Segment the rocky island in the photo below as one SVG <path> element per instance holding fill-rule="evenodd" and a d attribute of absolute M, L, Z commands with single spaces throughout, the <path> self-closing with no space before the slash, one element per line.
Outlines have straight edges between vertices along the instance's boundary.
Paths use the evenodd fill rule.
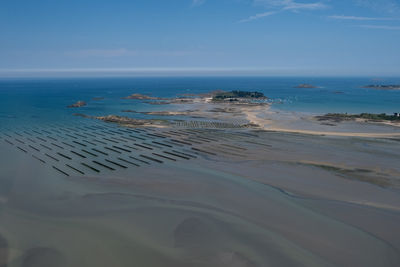
<path fill-rule="evenodd" d="M 307 88 L 309 89 L 314 88 L 318 88 L 318 87 L 311 84 L 300 84 L 294 87 L 295 88 Z"/>
<path fill-rule="evenodd" d="M 122 116 L 115 115 L 99 116 L 92 116 L 84 114 L 79 113 L 75 113 L 74 116 L 90 119 L 99 120 L 109 123 L 114 123 L 122 126 L 129 127 L 144 127 L 151 126 L 156 127 L 163 124 L 168 124 L 167 122 L 163 120 L 151 119 L 138 119 Z"/>
<path fill-rule="evenodd" d="M 130 110 L 122 110 L 122 112 L 129 113 L 134 113 L 147 115 L 166 116 L 172 116 L 183 115 L 187 115 L 193 112 L 195 112 L 194 110 L 176 111 L 149 111 L 149 112 Z"/>
<path fill-rule="evenodd" d="M 375 122 L 393 122 L 400 123 L 400 115 L 399 113 L 395 113 L 392 115 L 388 115 L 385 113 L 378 114 L 366 113 L 357 114 L 337 113 L 329 113 L 327 114 L 315 117 L 320 121 L 333 121 L 335 122 L 350 121 L 359 119 L 360 120 Z"/>
<path fill-rule="evenodd" d="M 120 116 L 116 114 L 107 114 L 108 116 L 97 117 L 80 114 L 74 114 L 85 118 L 94 119 L 127 127 L 159 127 L 184 128 L 211 128 L 215 129 L 250 128 L 261 130 L 320 135 L 343 136 L 376 137 L 398 136 L 397 132 L 393 132 L 393 128 L 384 127 L 400 127 L 400 117 L 398 113 L 392 115 L 363 113 L 359 114 L 349 114 L 331 113 L 317 116 L 311 115 L 300 115 L 270 110 L 270 105 L 273 101 L 260 92 L 234 90 L 230 91 L 214 90 L 214 91 L 198 94 L 194 93 L 167 98 L 138 94 L 131 95 L 128 99 L 137 99 L 143 103 L 156 105 L 166 105 L 164 110 L 145 110 L 125 109 L 120 111 L 124 113 L 141 114 L 154 117 L 145 118 L 132 116 Z M 335 130 L 326 129 L 326 126 L 336 126 Z M 376 128 L 378 123 L 382 125 L 382 130 Z M 366 132 L 368 127 L 374 132 Z"/>
<path fill-rule="evenodd" d="M 71 105 L 67 106 L 69 108 L 79 108 L 87 105 L 87 103 L 83 101 L 77 101 L 77 102 Z"/>
<path fill-rule="evenodd" d="M 263 93 L 254 91 L 254 92 L 243 91 L 233 90 L 234 91 L 227 92 L 223 91 L 215 93 L 212 97 L 213 102 L 214 101 L 230 101 L 228 102 L 235 101 L 243 101 L 248 102 L 248 100 L 263 100 L 267 99 Z"/>
<path fill-rule="evenodd" d="M 122 99 L 126 99 L 141 100 L 167 100 L 167 98 L 154 97 L 146 95 L 135 93 L 128 96 L 124 97 L 122 97 Z"/>
<path fill-rule="evenodd" d="M 180 104 L 181 107 L 175 105 L 172 109 L 147 111 L 141 111 L 130 109 L 121 110 L 121 112 L 154 116 L 169 116 L 167 117 L 179 116 L 179 118 L 169 118 L 161 119 L 156 117 L 148 119 L 127 117 L 111 114 L 107 116 L 91 116 L 83 114 L 73 114 L 76 116 L 104 121 L 104 122 L 113 123 L 128 127 L 164 127 L 168 126 L 182 128 L 200 127 L 223 128 L 258 128 L 259 124 L 248 117 L 256 118 L 252 113 L 260 110 L 267 110 L 269 105 L 267 98 L 263 93 L 255 91 L 241 91 L 237 90 L 229 91 L 223 91 L 219 90 L 201 94 L 188 96 L 179 96 L 166 99 L 139 94 L 135 94 L 123 99 L 136 99 L 146 104 L 154 103 L 166 105 L 173 104 Z M 155 101 L 147 101 L 150 99 Z"/>
<path fill-rule="evenodd" d="M 149 120 L 134 119 L 134 118 L 125 117 L 114 115 L 106 115 L 108 116 L 103 116 L 95 117 L 95 119 L 101 120 L 106 122 L 115 123 L 128 126 L 142 126 L 151 124 Z"/>

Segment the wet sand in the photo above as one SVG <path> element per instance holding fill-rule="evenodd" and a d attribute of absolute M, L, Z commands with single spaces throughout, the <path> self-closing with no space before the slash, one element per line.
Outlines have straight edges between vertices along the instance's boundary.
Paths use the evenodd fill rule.
<path fill-rule="evenodd" d="M 361 120 L 352 122 L 345 122 L 334 124 L 327 125 L 331 127 L 326 127 L 324 123 L 320 123 L 312 119 L 312 115 L 304 115 L 297 113 L 290 114 L 283 112 L 274 112 L 270 111 L 264 107 L 260 108 L 249 107 L 241 108 L 241 112 L 243 112 L 248 120 L 252 123 L 259 125 L 261 129 L 278 132 L 295 133 L 314 135 L 345 136 L 343 137 L 366 137 L 373 138 L 396 137 L 400 137 L 400 127 L 396 124 L 388 123 L 386 122 L 372 123 Z M 342 128 L 336 126 L 339 125 L 346 125 Z M 285 120 L 289 115 L 290 119 L 286 121 Z M 379 127 L 372 127 L 376 125 Z"/>
<path fill-rule="evenodd" d="M 247 125 L 260 129 L 270 131 L 290 133 L 295 133 L 311 135 L 321 135 L 351 137 L 382 138 L 400 137 L 400 129 L 399 124 L 384 121 L 378 122 L 372 122 L 360 119 L 354 121 L 331 123 L 317 121 L 314 114 L 308 114 L 293 112 L 288 112 L 277 110 L 271 110 L 270 105 L 266 103 L 255 103 L 215 102 L 210 98 L 205 97 L 201 98 L 193 98 L 190 102 L 176 105 L 169 105 L 164 112 L 143 112 L 141 113 L 152 115 L 172 116 L 186 116 L 185 120 L 189 120 L 194 117 L 206 120 L 215 120 L 229 122 L 239 125 Z"/>
<path fill-rule="evenodd" d="M 2 236 L 0 234 L 0 266 L 7 266 L 8 260 L 8 253 L 9 255 L 8 247 L 8 243 L 6 239 Z"/>
<path fill-rule="evenodd" d="M 0 257 L 7 260 L 7 266 L 255 266 L 398 266 L 400 262 L 400 224 L 399 141 L 389 139 L 354 137 L 335 137 L 271 132 L 258 129 L 184 129 L 180 128 L 126 129 L 113 124 L 89 122 L 85 125 L 49 127 L 7 133 L 0 139 Z M 79 164 L 81 162 L 96 168 L 98 172 Z M 68 168 L 65 164 L 75 167 L 84 174 Z"/>

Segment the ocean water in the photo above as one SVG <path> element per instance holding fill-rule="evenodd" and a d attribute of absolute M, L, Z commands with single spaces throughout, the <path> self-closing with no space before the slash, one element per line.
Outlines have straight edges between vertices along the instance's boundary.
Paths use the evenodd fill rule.
<path fill-rule="evenodd" d="M 368 112 L 373 113 L 387 113 L 400 112 L 400 90 L 381 90 L 361 88 L 368 84 L 400 84 L 400 78 L 387 78 L 383 80 L 373 80 L 369 78 L 310 78 L 304 77 L 282 78 L 252 77 L 215 77 L 211 78 L 201 77 L 191 78 L 187 77 L 183 78 L 172 77 L 164 78 L 152 77 L 148 78 L 86 78 L 54 79 L 0 79 L 0 126 L 8 126 L 18 124 L 28 125 L 43 122 L 63 121 L 65 123 L 78 120 L 72 114 L 78 112 L 93 115 L 106 115 L 111 114 L 128 115 L 120 111 L 127 109 L 143 111 L 156 110 L 164 110 L 163 106 L 143 104 L 138 101 L 120 99 L 122 97 L 135 93 L 149 94 L 154 96 L 171 97 L 187 93 L 202 93 L 217 89 L 226 90 L 242 90 L 261 91 L 271 100 L 273 109 L 311 113 L 343 112 L 354 113 Z M 88 106 L 78 109 L 69 109 L 65 107 L 79 100 L 88 101 Z M 301 89 L 294 87 L 302 83 L 311 83 L 319 88 Z M 105 97 L 100 101 L 92 101 L 93 97 Z"/>

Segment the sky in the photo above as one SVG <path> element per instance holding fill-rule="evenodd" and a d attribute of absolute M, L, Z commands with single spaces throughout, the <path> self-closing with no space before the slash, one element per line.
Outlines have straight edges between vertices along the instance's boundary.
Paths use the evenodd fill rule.
<path fill-rule="evenodd" d="M 142 0 L 112 0 L 57 0 L 2 0 L 0 6 L 0 76 L 53 74 L 58 73 L 121 73 L 181 75 L 187 74 L 254 75 L 276 76 L 283 75 L 360 76 L 365 75 L 400 76 L 400 0 Z"/>

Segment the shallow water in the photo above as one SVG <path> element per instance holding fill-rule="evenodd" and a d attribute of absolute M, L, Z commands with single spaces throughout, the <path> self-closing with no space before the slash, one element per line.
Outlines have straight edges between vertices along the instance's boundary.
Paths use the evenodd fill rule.
<path fill-rule="evenodd" d="M 70 115 L 77 110 L 64 108 L 80 99 L 90 104 L 78 111 L 90 115 L 121 114 L 122 109 L 132 109 L 141 111 L 162 110 L 163 106 L 141 104 L 137 101 L 123 100 L 119 98 L 135 93 L 143 93 L 161 97 L 171 97 L 187 93 L 203 93 L 218 89 L 227 90 L 248 90 L 261 91 L 275 103 L 283 103 L 273 105 L 273 109 L 315 113 L 340 112 L 359 113 L 363 112 L 378 113 L 388 113 L 399 112 L 400 90 L 377 90 L 360 88 L 365 85 L 377 82 L 367 78 L 239 78 L 115 78 L 93 79 L 36 79 L 16 80 L 4 79 L 0 80 L 0 125 L 13 125 L 18 122 L 36 124 L 43 121 L 50 122 L 57 120 L 67 121 L 75 119 Z M 311 83 L 321 88 L 303 89 L 293 88 L 301 83 Z M 379 83 L 392 84 L 400 84 L 400 78 L 387 78 Z M 104 100 L 94 101 L 93 97 L 104 97 Z"/>

